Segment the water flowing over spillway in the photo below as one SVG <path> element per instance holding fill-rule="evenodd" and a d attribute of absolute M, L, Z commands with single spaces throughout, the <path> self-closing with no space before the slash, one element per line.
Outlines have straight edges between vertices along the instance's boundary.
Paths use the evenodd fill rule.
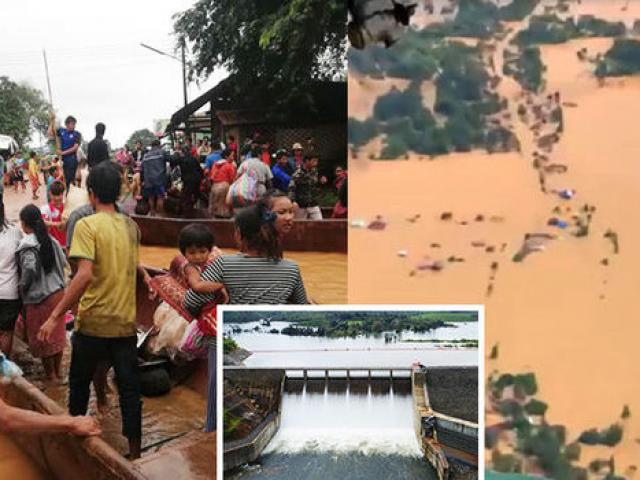
<path fill-rule="evenodd" d="M 400 478 L 410 480 L 437 478 L 430 465 L 423 460 L 413 428 L 413 408 L 410 394 L 396 392 L 393 388 L 382 394 L 374 393 L 369 387 L 366 392 L 356 393 L 349 389 L 345 392 L 337 393 L 327 391 L 312 393 L 303 388 L 301 393 L 286 393 L 283 398 L 281 427 L 264 452 L 260 460 L 261 465 L 247 468 L 235 478 L 248 479 L 256 478 L 273 479 L 379 479 Z"/>

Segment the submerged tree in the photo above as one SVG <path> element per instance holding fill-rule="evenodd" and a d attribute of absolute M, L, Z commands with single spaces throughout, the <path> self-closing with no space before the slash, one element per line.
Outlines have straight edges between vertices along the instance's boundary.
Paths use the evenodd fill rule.
<path fill-rule="evenodd" d="M 175 15 L 174 32 L 181 38 L 185 38 L 195 56 L 189 70 L 191 77 L 207 78 L 216 68 L 224 68 L 233 75 L 237 95 L 257 98 L 261 91 L 276 91 L 284 93 L 272 101 L 298 100 L 314 80 L 344 79 L 346 72 L 346 0 L 214 0 L 198 0 L 192 8 Z"/>

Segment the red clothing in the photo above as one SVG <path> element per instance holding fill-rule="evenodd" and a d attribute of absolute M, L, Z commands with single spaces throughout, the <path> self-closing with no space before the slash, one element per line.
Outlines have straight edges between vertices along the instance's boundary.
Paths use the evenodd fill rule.
<path fill-rule="evenodd" d="M 235 152 L 235 158 L 238 158 L 238 143 L 236 142 L 232 142 L 231 144 L 230 142 L 229 148 L 230 150 Z"/>
<path fill-rule="evenodd" d="M 191 156 L 196 159 L 199 159 L 198 149 L 194 146 L 192 146 L 191 152 Z"/>
<path fill-rule="evenodd" d="M 263 151 L 261 155 L 261 159 L 263 163 L 270 167 L 271 167 L 271 154 L 267 151 Z"/>
<path fill-rule="evenodd" d="M 216 183 L 225 182 L 231 184 L 234 182 L 236 175 L 236 170 L 235 166 L 231 163 L 227 161 L 217 161 L 213 166 L 211 170 L 210 176 L 211 182 Z"/>
<path fill-rule="evenodd" d="M 51 222 L 61 222 L 64 209 L 64 205 L 59 208 L 55 207 L 52 202 L 48 204 L 41 208 L 41 213 L 43 220 Z M 66 232 L 64 229 L 60 229 L 56 227 L 49 227 L 49 233 L 53 238 L 57 240 L 60 245 L 64 247 L 67 243 L 66 242 Z"/>

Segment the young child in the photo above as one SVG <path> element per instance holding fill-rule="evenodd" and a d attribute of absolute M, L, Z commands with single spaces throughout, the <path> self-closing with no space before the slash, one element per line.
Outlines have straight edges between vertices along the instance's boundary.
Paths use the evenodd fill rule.
<path fill-rule="evenodd" d="M 38 194 L 40 185 L 40 181 L 39 177 L 40 171 L 39 163 L 35 151 L 30 152 L 30 157 L 28 165 L 29 179 L 31 185 L 32 191 L 32 199 L 35 200 L 39 199 Z"/>
<path fill-rule="evenodd" d="M 18 152 L 14 158 L 11 163 L 11 174 L 13 181 L 14 189 L 17 194 L 19 183 L 22 187 L 22 192 L 26 192 L 26 183 L 24 177 L 25 162 L 20 152 Z"/>
<path fill-rule="evenodd" d="M 41 207 L 41 214 L 51 236 L 57 240 L 60 245 L 66 245 L 66 234 L 64 222 L 62 217 L 64 210 L 64 199 L 65 185 L 60 181 L 54 181 L 49 190 L 49 200 L 48 204 Z"/>
<path fill-rule="evenodd" d="M 214 250 L 214 237 L 210 230 L 203 225 L 197 224 L 191 224 L 181 230 L 179 237 L 179 249 L 188 262 L 184 267 L 184 276 L 187 281 L 187 286 L 195 292 L 200 293 L 212 293 L 221 292 L 225 299 L 225 303 L 229 300 L 222 283 L 204 281 L 199 278 L 201 274 L 210 262 L 211 257 Z"/>

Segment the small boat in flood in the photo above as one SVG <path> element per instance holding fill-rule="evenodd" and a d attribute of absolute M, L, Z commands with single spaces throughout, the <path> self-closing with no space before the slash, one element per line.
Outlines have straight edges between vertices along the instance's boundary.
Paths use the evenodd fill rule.
<path fill-rule="evenodd" d="M 197 360 L 182 366 L 166 365 L 174 386 L 168 394 L 158 397 L 143 397 L 143 456 L 131 462 L 125 458 L 127 441 L 120 434 L 121 427 L 119 409 L 112 405 L 111 411 L 100 420 L 103 431 L 102 436 L 85 439 L 66 434 L 28 435 L 11 435 L 13 439 L 52 479 L 138 480 L 170 479 L 175 480 L 209 480 L 215 477 L 215 458 L 216 446 L 215 433 L 203 433 L 206 402 L 207 362 Z M 22 367 L 26 361 L 25 376 L 0 387 L 0 396 L 8 403 L 17 407 L 53 415 L 66 413 L 67 386 L 44 389 L 46 394 L 35 385 L 40 383 L 35 362 L 18 340 L 15 355 Z M 144 282 L 139 282 L 137 294 L 137 317 L 139 330 L 146 331 L 153 325 L 153 313 L 159 301 L 149 299 L 148 290 Z M 152 276 L 167 272 L 153 269 L 147 269 Z M 65 362 L 69 361 L 69 348 L 65 353 Z"/>
<path fill-rule="evenodd" d="M 191 218 L 182 218 L 163 216 L 147 216 L 131 214 L 131 218 L 136 222 L 140 229 L 142 245 L 176 247 L 177 239 L 182 228 L 192 223 L 200 223 L 206 225 L 214 233 L 216 245 L 221 248 L 236 248 L 236 243 L 234 237 L 234 223 L 232 219 L 207 218 L 201 214 Z M 321 220 L 294 220 L 292 229 L 283 240 L 284 249 L 290 251 L 307 251 L 341 253 L 347 253 L 347 219 L 332 219 L 328 218 Z"/>

